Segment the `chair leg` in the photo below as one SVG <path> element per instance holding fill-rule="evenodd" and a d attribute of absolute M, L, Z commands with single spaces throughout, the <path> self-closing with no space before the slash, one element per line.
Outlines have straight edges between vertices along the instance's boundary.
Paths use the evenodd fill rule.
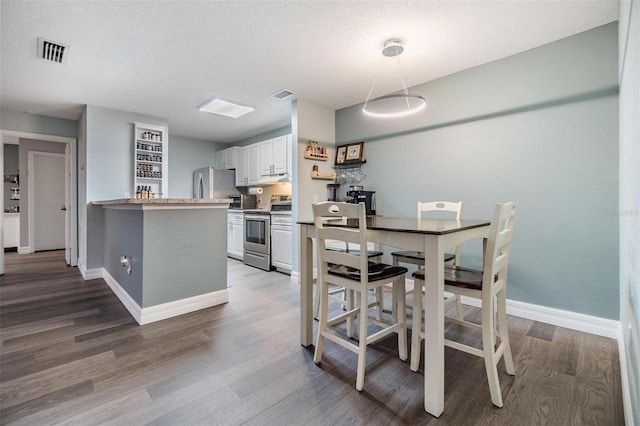
<path fill-rule="evenodd" d="M 459 320 L 464 320 L 464 316 L 463 309 L 461 302 L 461 297 L 460 295 L 456 295 L 454 296 L 456 299 L 457 315 Z"/>
<path fill-rule="evenodd" d="M 485 304 L 483 299 L 482 316 L 482 331 L 483 349 L 485 366 L 492 402 L 496 407 L 502 407 L 503 403 L 497 369 L 497 359 L 494 345 L 495 339 L 494 311 L 492 302 Z"/>
<path fill-rule="evenodd" d="M 349 311 L 354 308 L 354 291 L 349 289 L 345 289 L 346 306 L 346 310 Z M 353 338 L 354 326 L 354 315 L 350 315 L 347 319 L 347 323 L 346 328 L 348 338 Z"/>
<path fill-rule="evenodd" d="M 321 362 L 323 351 L 324 339 L 325 341 L 324 333 L 327 328 L 328 312 L 328 285 L 322 279 L 320 283 L 319 289 L 317 289 L 320 294 L 319 301 L 319 321 L 314 357 L 314 361 L 317 365 Z"/>
<path fill-rule="evenodd" d="M 318 280 L 314 280 L 316 281 L 314 286 L 315 290 L 314 297 L 314 301 L 313 314 L 315 319 L 318 319 L 319 308 L 320 304 L 320 284 Z"/>
<path fill-rule="evenodd" d="M 506 308 L 506 292 L 503 290 L 497 294 L 497 304 L 498 328 L 499 330 L 501 343 L 505 345 L 504 351 L 503 353 L 507 375 L 515 375 L 515 370 L 510 344 L 508 332 Z"/>
<path fill-rule="evenodd" d="M 360 294 L 359 300 L 360 304 L 358 324 L 359 324 L 359 332 L 358 339 L 359 337 L 358 354 L 357 374 L 356 381 L 356 389 L 359 391 L 363 391 L 366 360 L 367 337 L 368 318 L 367 314 L 368 308 L 368 298 L 366 294 Z"/>
<path fill-rule="evenodd" d="M 414 280 L 413 300 L 412 321 L 411 351 L 410 368 L 413 372 L 418 371 L 421 355 L 421 344 L 422 338 L 421 338 L 423 302 L 423 294 L 422 290 L 423 282 L 422 280 Z"/>
<path fill-rule="evenodd" d="M 376 304 L 377 310 L 377 314 L 376 318 L 378 321 L 382 321 L 383 306 L 384 302 L 383 295 L 383 287 L 377 287 L 375 290 L 375 295 L 377 306 Z"/>
<path fill-rule="evenodd" d="M 396 293 L 398 302 L 397 306 L 392 307 L 396 311 L 399 319 L 400 329 L 398 332 L 398 342 L 399 358 L 403 361 L 407 361 L 407 337 L 406 314 L 405 284 L 405 279 L 403 275 L 393 283 L 393 293 Z"/>

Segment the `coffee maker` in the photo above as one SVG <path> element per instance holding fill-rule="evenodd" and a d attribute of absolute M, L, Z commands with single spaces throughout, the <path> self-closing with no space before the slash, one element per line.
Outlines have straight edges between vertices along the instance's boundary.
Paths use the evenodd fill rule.
<path fill-rule="evenodd" d="M 339 201 L 338 197 L 339 195 L 339 190 L 340 184 L 327 184 L 327 200 L 330 201 Z"/>
<path fill-rule="evenodd" d="M 363 186 L 350 186 L 347 192 L 347 202 L 355 204 L 361 203 L 365 203 L 365 209 L 366 215 L 376 215 L 376 204 L 375 191 L 365 191 Z"/>

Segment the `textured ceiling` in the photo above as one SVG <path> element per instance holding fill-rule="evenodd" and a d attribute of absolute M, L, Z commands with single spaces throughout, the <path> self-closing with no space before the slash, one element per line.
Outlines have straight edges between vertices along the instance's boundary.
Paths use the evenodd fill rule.
<path fill-rule="evenodd" d="M 294 92 L 297 97 L 335 110 L 364 101 L 378 69 L 379 75 L 374 97 L 401 88 L 394 64 L 382 61 L 381 48 L 385 40 L 396 36 L 405 42 L 405 51 L 400 58 L 406 81 L 411 86 L 538 46 L 617 20 L 619 2 L 591 0 L 571 1 L 318 1 L 30 1 L 2 0 L 1 5 L 0 106 L 4 109 L 77 120 L 85 104 L 133 112 L 168 119 L 171 134 L 229 143 L 290 124 L 290 102 L 270 98 L 271 94 L 283 88 Z M 236 120 L 198 112 L 197 107 L 213 96 L 255 107 L 256 111 Z M 48 63 L 36 57 L 37 36 L 71 46 L 66 65 Z"/>

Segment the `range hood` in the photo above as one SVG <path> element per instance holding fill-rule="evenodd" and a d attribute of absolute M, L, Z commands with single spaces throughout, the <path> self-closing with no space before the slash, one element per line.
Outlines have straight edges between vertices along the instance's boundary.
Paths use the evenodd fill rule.
<path fill-rule="evenodd" d="M 258 182 L 259 185 L 266 185 L 279 183 L 283 182 L 287 182 L 291 181 L 288 178 L 288 174 L 282 174 L 280 175 L 279 175 L 262 176 Z"/>

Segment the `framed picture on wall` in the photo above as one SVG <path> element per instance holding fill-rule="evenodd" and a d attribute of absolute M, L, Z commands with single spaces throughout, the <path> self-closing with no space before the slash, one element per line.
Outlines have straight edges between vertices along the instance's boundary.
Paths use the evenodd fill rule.
<path fill-rule="evenodd" d="M 363 155 L 363 148 L 364 142 L 357 142 L 359 143 L 350 144 L 346 145 L 346 153 L 345 162 L 361 162 Z"/>
<path fill-rule="evenodd" d="M 343 146 L 339 146 L 338 149 L 337 147 L 335 164 L 344 164 L 346 157 L 347 150 L 347 146 L 345 145 Z"/>

